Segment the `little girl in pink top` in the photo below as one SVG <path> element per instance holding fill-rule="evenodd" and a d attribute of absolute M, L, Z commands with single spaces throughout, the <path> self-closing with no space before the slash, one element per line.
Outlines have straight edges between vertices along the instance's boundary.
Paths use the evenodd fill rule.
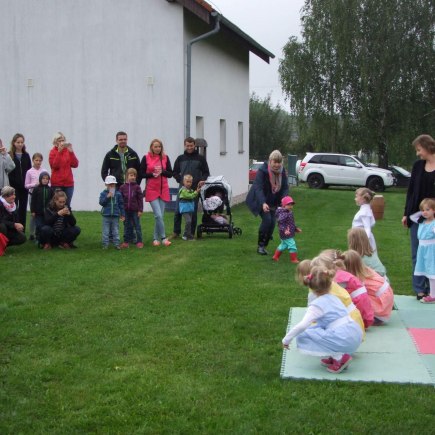
<path fill-rule="evenodd" d="M 344 252 L 344 261 L 346 269 L 362 280 L 366 287 L 374 312 L 375 319 L 374 326 L 380 325 L 389 320 L 394 303 L 394 293 L 387 279 L 376 272 L 372 269 L 364 265 L 360 256 L 356 251 L 351 250 Z"/>
<path fill-rule="evenodd" d="M 364 284 L 358 277 L 346 270 L 346 269 L 341 252 L 333 249 L 329 249 L 321 252 L 318 257 L 312 260 L 312 265 L 322 265 L 327 268 L 335 270 L 335 274 L 334 281 L 346 290 L 349 294 L 354 304 L 360 312 L 366 329 L 374 323 L 374 312 L 372 304 L 369 297 L 368 292 Z"/>

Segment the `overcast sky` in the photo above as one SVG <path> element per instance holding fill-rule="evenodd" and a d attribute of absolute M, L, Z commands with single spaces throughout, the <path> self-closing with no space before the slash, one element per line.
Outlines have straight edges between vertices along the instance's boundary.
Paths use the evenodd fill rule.
<path fill-rule="evenodd" d="M 282 107 L 288 109 L 288 105 L 284 100 L 281 90 L 278 73 L 279 59 L 283 57 L 281 50 L 291 36 L 297 36 L 300 40 L 300 12 L 305 0 L 206 0 L 217 10 L 260 44 L 275 55 L 269 65 L 255 55 L 250 54 L 250 90 L 263 98 L 270 93 L 274 104 L 278 102 Z"/>

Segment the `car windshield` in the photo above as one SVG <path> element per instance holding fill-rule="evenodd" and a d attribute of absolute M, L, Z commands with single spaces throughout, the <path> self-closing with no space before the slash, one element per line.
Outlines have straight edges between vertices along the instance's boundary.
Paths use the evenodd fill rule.
<path fill-rule="evenodd" d="M 411 176 L 410 172 L 409 172 L 403 168 L 396 166 L 392 166 L 392 168 L 393 168 L 398 172 L 403 175 L 408 177 Z"/>
<path fill-rule="evenodd" d="M 263 162 L 257 162 L 252 164 L 250 169 L 253 170 L 258 170 L 263 164 Z"/>
<path fill-rule="evenodd" d="M 362 166 L 368 166 L 367 163 L 364 162 L 359 158 L 355 155 L 352 155 L 352 157 L 356 159 Z"/>

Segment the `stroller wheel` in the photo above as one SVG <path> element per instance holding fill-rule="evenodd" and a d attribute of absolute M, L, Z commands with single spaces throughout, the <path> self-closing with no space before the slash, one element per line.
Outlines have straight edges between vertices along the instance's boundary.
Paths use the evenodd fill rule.
<path fill-rule="evenodd" d="M 234 227 L 233 229 L 233 233 L 236 235 L 240 235 L 238 236 L 242 235 L 242 229 L 238 227 Z"/>

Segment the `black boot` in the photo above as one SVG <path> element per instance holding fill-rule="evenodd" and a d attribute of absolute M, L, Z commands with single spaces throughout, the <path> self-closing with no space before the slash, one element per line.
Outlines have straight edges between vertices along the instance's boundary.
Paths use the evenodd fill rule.
<path fill-rule="evenodd" d="M 258 244 L 257 253 L 261 255 L 268 255 L 268 253 L 265 248 L 265 247 L 267 244 L 266 238 L 264 233 L 260 232 L 259 231 L 258 240 Z"/>

